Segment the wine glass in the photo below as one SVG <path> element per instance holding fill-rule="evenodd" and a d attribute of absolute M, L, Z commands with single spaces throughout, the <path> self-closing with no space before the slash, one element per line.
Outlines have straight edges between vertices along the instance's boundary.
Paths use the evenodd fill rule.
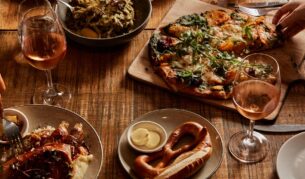
<path fill-rule="evenodd" d="M 66 42 L 63 30 L 55 13 L 52 8 L 51 4 L 46 0 L 23 0 L 19 6 L 18 12 L 19 14 L 19 24 L 18 33 L 22 51 L 25 60 L 31 65 L 37 69 L 45 71 L 47 78 L 47 86 L 36 88 L 33 97 L 33 103 L 47 104 L 52 105 L 65 106 L 71 98 L 71 94 L 65 86 L 58 84 L 54 84 L 52 80 L 51 70 L 56 67 L 59 62 L 65 57 L 66 51 Z"/>
<path fill-rule="evenodd" d="M 256 120 L 259 120 L 271 114 L 278 105 L 280 96 L 281 86 L 281 81 L 279 65 L 273 57 L 266 54 L 256 53 L 245 57 L 242 63 L 233 83 L 233 102 L 237 110 L 241 115 L 250 120 L 250 126 L 248 130 L 235 133 L 230 139 L 228 146 L 230 152 L 238 161 L 245 163 L 252 163 L 260 161 L 264 159 L 268 150 L 268 142 L 265 136 L 257 132 L 253 131 L 254 124 Z"/>

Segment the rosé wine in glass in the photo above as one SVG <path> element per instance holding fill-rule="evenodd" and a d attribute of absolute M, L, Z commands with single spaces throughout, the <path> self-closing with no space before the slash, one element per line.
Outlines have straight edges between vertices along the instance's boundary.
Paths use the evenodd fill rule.
<path fill-rule="evenodd" d="M 47 85 L 39 88 L 36 88 L 33 97 L 33 103 L 39 103 L 62 106 L 63 108 L 68 103 L 71 98 L 71 93 L 65 86 L 58 84 L 54 84 L 52 80 L 51 70 L 55 68 L 60 61 L 65 57 L 67 47 L 66 42 L 65 35 L 57 17 L 50 3 L 46 0 L 23 0 L 20 4 L 18 9 L 19 17 L 19 24 L 18 33 L 22 51 L 24 58 L 29 64 L 37 69 L 45 71 L 47 78 Z"/>
<path fill-rule="evenodd" d="M 248 130 L 235 133 L 230 139 L 228 146 L 230 152 L 234 158 L 244 163 L 251 163 L 258 162 L 264 159 L 267 154 L 268 148 L 268 140 L 262 134 L 253 131 L 254 121 L 262 119 L 272 113 L 278 105 L 281 92 L 281 81 L 279 65 L 273 57 L 262 53 L 255 53 L 245 57 L 242 63 L 233 83 L 234 84 L 233 91 L 233 102 L 237 110 L 241 115 L 250 120 L 250 126 Z"/>

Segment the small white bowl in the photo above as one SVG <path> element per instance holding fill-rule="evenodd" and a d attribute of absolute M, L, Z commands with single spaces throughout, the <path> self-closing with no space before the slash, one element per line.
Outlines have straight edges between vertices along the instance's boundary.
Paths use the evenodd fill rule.
<path fill-rule="evenodd" d="M 130 146 L 137 151 L 145 153 L 150 153 L 158 151 L 160 151 L 163 147 L 167 141 L 167 134 L 164 128 L 159 124 L 155 122 L 149 121 L 140 121 L 135 123 L 130 126 L 127 132 L 127 139 Z M 160 136 L 160 141 L 158 145 L 154 148 L 152 149 L 146 148 L 144 145 L 143 147 L 141 146 L 134 145 L 131 139 L 131 135 L 134 130 L 138 129 L 139 128 L 145 128 L 151 131 L 157 132 Z"/>
<path fill-rule="evenodd" d="M 21 136 L 24 136 L 28 131 L 29 126 L 29 122 L 25 114 L 20 111 L 16 109 L 11 108 L 7 108 L 5 109 L 4 110 L 4 117 L 10 115 L 16 115 L 19 120 L 22 121 L 23 125 L 21 131 L 20 130 Z M 0 143 L 5 144 L 3 143 L 8 143 L 8 141 L 5 141 L 0 139 Z"/>

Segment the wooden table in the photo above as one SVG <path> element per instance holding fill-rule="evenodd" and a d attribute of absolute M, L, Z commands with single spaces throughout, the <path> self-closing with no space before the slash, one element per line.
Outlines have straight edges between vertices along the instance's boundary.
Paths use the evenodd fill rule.
<path fill-rule="evenodd" d="M 123 169 L 118 158 L 117 149 L 120 136 L 129 123 L 138 117 L 153 110 L 165 108 L 176 108 L 185 109 L 200 114 L 209 120 L 219 131 L 226 147 L 231 135 L 248 127 L 248 121 L 235 112 L 222 109 L 185 97 L 173 94 L 167 91 L 134 80 L 127 75 L 128 67 L 149 38 L 153 31 L 174 2 L 174 0 L 154 0 L 152 17 L 145 30 L 138 35 L 133 41 L 119 47 L 94 49 L 81 46 L 69 41 L 67 54 L 65 58 L 53 71 L 54 81 L 68 85 L 73 93 L 73 98 L 67 108 L 74 111 L 84 117 L 94 126 L 101 138 L 105 156 L 100 178 L 128 178 L 128 174 Z M 17 38 L 17 32 L 16 11 L 19 0 L 0 0 L 0 70 L 8 89 L 3 95 L 3 100 L 5 107 L 27 104 L 31 103 L 31 98 L 34 88 L 46 83 L 44 73 L 29 66 L 16 61 L 16 55 L 20 51 Z M 233 159 L 226 148 L 224 158 L 220 167 L 212 178 L 218 179 L 237 178 L 277 178 L 275 167 L 277 153 L 282 144 L 295 133 L 286 134 L 265 134 L 270 142 L 270 150 L 267 157 L 261 162 L 254 164 L 242 164 Z M 300 81 L 292 84 L 276 123 L 305 123 L 305 81 Z"/>

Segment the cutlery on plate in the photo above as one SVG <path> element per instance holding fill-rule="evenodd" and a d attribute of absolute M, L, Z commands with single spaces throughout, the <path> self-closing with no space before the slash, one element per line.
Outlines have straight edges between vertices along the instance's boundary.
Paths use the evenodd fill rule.
<path fill-rule="evenodd" d="M 22 153 L 23 149 L 24 149 L 22 136 L 21 136 L 19 128 L 14 122 L 9 121 L 4 118 L 3 120 L 4 132 L 5 136 L 7 137 L 12 149 L 13 149 L 14 154 L 17 154 L 15 155 Z"/>
<path fill-rule="evenodd" d="M 254 126 L 254 130 L 268 132 L 298 132 L 305 131 L 305 124 L 275 124 L 271 125 L 256 125 Z"/>
<path fill-rule="evenodd" d="M 68 3 L 63 0 L 58 0 L 56 1 L 64 5 L 72 12 L 76 9 Z"/>
<path fill-rule="evenodd" d="M 263 16 L 267 14 L 268 12 L 279 9 L 278 7 L 268 8 L 251 8 L 239 5 L 238 7 L 239 11 L 240 11 L 247 14 L 258 17 L 259 16 Z"/>
<path fill-rule="evenodd" d="M 239 6 L 242 6 L 250 8 L 262 8 L 275 7 L 279 7 L 284 5 L 289 2 L 287 1 L 289 0 L 280 0 L 282 1 L 266 2 L 247 2 L 239 3 Z"/>

